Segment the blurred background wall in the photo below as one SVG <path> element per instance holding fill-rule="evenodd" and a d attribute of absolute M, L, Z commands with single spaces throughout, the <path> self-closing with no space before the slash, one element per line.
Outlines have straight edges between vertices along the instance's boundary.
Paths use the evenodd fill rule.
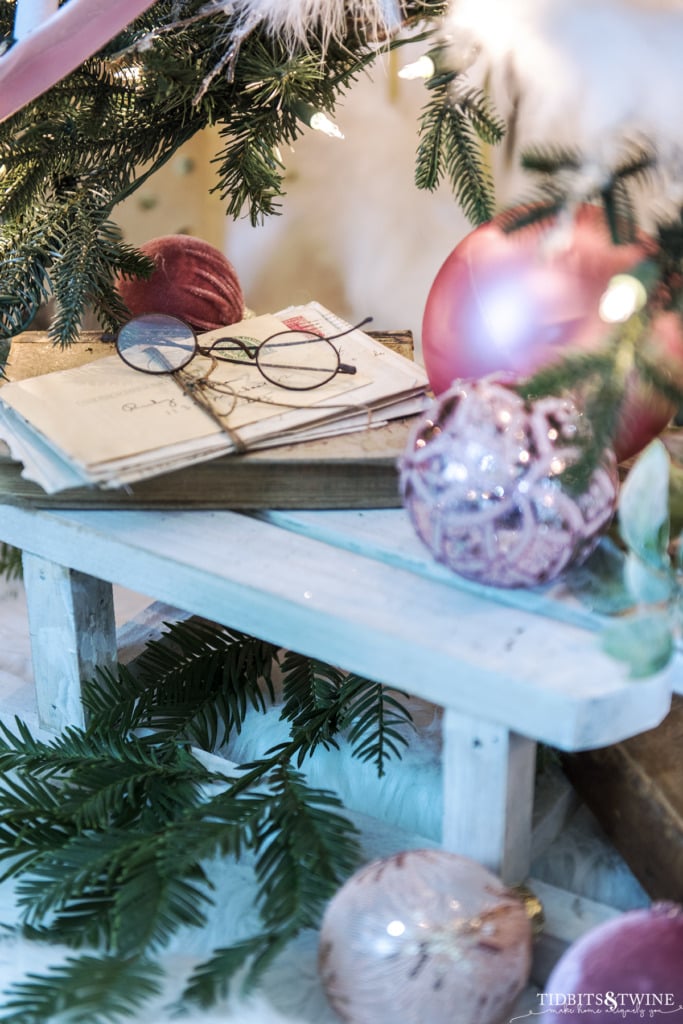
<path fill-rule="evenodd" d="M 224 203 L 209 191 L 216 181 L 212 159 L 221 146 L 216 132 L 209 130 L 194 138 L 113 215 L 130 241 L 136 244 L 163 234 L 185 233 L 201 237 L 224 251 L 239 273 L 248 306 L 257 312 L 272 312 L 286 305 L 316 299 L 351 320 L 372 315 L 376 329 L 411 329 L 418 340 L 423 308 L 432 281 L 445 257 L 470 228 L 447 187 L 433 193 L 419 192 L 413 181 L 420 108 L 428 98 L 422 82 L 398 79 L 396 57 L 388 57 L 357 82 L 334 115 L 345 137 L 342 141 L 309 129 L 290 151 L 282 153 L 287 173 L 281 214 L 254 228 L 246 216 L 234 222 L 226 217 Z M 401 54 L 401 61 L 414 60 L 422 49 Z"/>

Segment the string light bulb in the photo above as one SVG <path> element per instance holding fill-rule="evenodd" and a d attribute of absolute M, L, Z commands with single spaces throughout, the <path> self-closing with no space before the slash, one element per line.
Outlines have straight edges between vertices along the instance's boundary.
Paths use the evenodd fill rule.
<path fill-rule="evenodd" d="M 407 80 L 414 80 L 421 79 L 426 80 L 434 77 L 436 71 L 436 67 L 431 57 L 427 54 L 422 54 L 418 60 L 408 64 L 401 68 L 398 72 L 398 77 Z"/>
<path fill-rule="evenodd" d="M 320 111 L 315 111 L 311 116 L 308 123 L 312 129 L 319 131 L 328 136 L 340 139 L 344 139 L 344 135 L 336 124 L 328 118 L 324 112 Z"/>
<path fill-rule="evenodd" d="M 445 43 L 434 47 L 422 55 L 415 61 L 406 65 L 398 71 L 398 76 L 406 80 L 414 80 L 421 79 L 428 83 L 428 87 L 433 87 L 440 84 L 445 84 L 457 77 L 461 70 L 451 52 L 449 45 Z"/>
<path fill-rule="evenodd" d="M 315 108 L 311 105 L 301 101 L 295 101 L 292 106 L 292 109 L 297 118 L 313 129 L 334 138 L 344 139 L 344 135 L 336 124 L 328 118 L 324 112 Z"/>
<path fill-rule="evenodd" d="M 600 318 L 607 323 L 623 323 L 644 307 L 647 301 L 647 291 L 642 281 L 630 274 L 616 274 L 609 282 L 607 287 L 600 300 L 599 307 Z"/>

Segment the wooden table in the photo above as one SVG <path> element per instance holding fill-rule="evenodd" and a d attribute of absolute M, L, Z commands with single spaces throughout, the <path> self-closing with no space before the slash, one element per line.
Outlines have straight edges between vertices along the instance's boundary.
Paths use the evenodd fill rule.
<path fill-rule="evenodd" d="M 463 582 L 435 562 L 416 537 L 403 510 L 239 513 L 231 512 L 49 511 L 0 505 L 0 539 L 23 549 L 37 702 L 41 723 L 52 731 L 82 721 L 80 684 L 99 665 L 112 663 L 116 656 L 111 583 L 117 583 L 189 611 L 401 689 L 443 706 L 443 846 L 475 858 L 515 883 L 528 873 L 536 741 L 570 751 L 604 746 L 658 725 L 668 711 L 677 672 L 671 670 L 636 684 L 626 679 L 622 665 L 602 654 L 588 614 L 539 592 L 492 592 Z"/>

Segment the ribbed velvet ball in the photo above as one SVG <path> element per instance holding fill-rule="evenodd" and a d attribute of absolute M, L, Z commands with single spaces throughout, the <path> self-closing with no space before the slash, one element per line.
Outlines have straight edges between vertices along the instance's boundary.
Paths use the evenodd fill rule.
<path fill-rule="evenodd" d="M 156 269 L 148 280 L 137 278 L 120 280 L 118 290 L 133 316 L 149 313 L 165 313 L 179 318 L 201 333 L 243 320 L 244 299 L 237 273 L 230 261 L 217 249 L 205 241 L 188 235 L 169 235 L 152 239 L 140 246 L 141 251 L 155 262 Z"/>

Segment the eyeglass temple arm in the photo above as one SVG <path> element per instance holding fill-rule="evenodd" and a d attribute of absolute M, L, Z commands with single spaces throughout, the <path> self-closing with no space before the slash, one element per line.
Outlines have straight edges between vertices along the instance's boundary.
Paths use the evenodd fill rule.
<path fill-rule="evenodd" d="M 372 317 L 368 316 L 357 324 L 352 326 L 337 334 L 328 337 L 327 341 L 334 341 L 352 332 L 353 331 L 361 328 L 372 321 Z M 352 365 L 340 362 L 338 369 L 338 373 L 353 375 L 357 373 L 357 368 Z"/>

